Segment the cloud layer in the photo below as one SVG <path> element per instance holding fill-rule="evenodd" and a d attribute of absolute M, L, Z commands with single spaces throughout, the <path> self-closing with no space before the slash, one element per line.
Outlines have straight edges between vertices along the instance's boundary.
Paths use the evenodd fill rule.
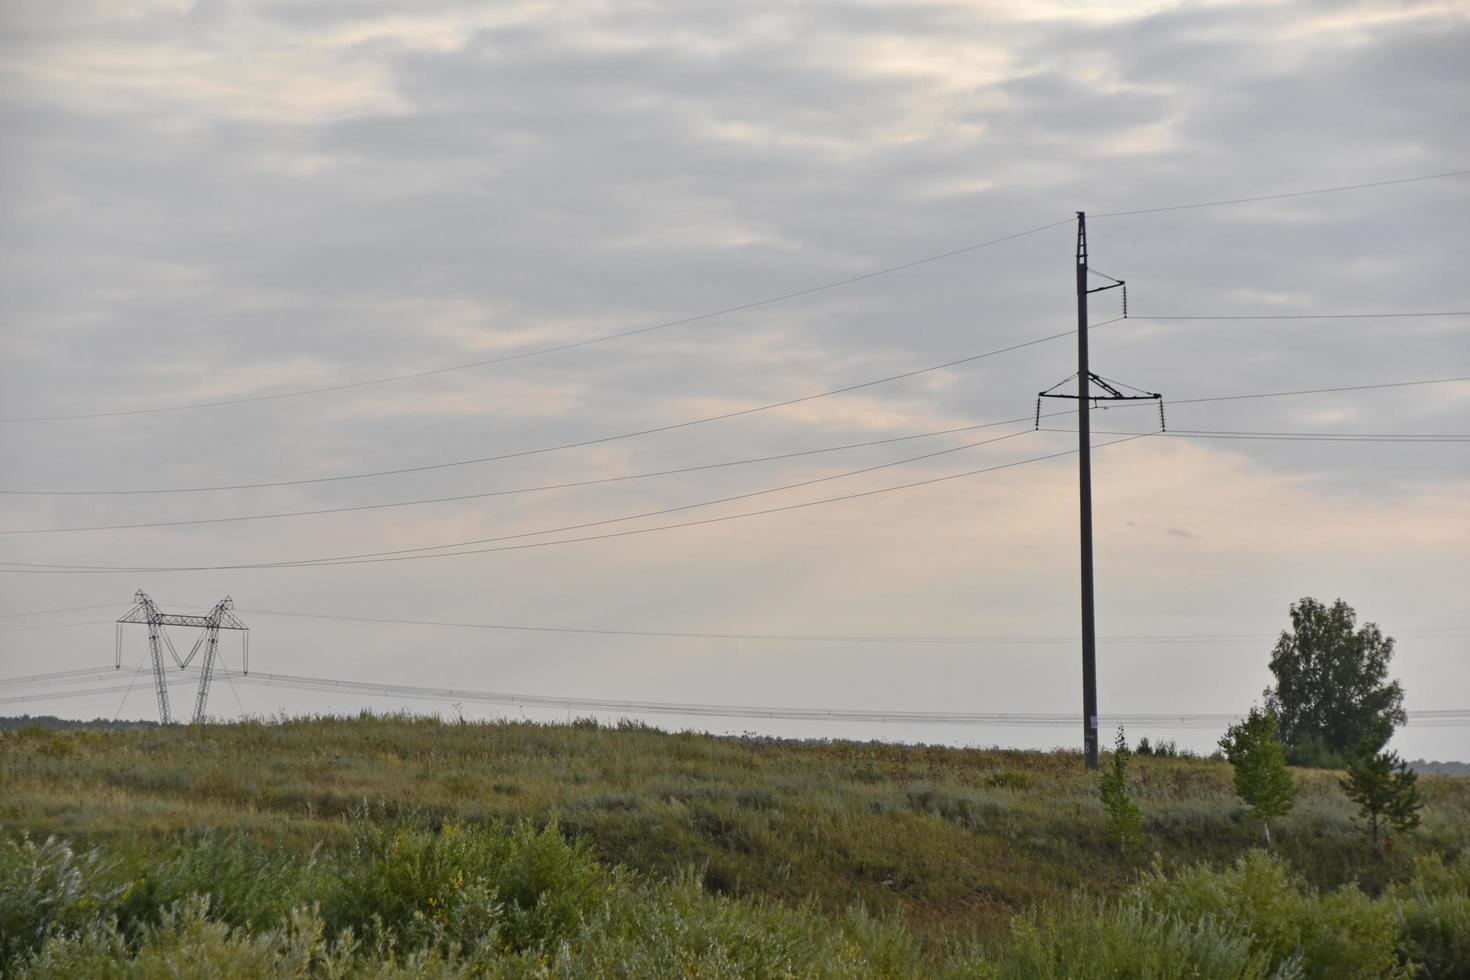
<path fill-rule="evenodd" d="M 1463 169 L 1470 158 L 1470 18 L 1463 4 L 1118 3 L 502 4 L 9 3 L 0 35 L 0 298 L 0 417 L 122 411 L 342 384 L 490 358 L 742 305 L 1091 212 L 1148 208 Z M 852 384 L 1071 329 L 1072 228 L 1064 226 L 906 271 L 604 344 L 381 386 L 194 411 L 0 426 L 5 489 L 173 487 L 317 478 L 507 453 L 665 425 Z M 5 612 L 94 604 L 149 589 L 166 608 L 233 594 L 242 608 L 677 630 L 1057 635 L 1076 630 L 1074 462 L 1065 458 L 904 492 L 691 529 L 517 552 L 354 567 L 179 575 L 6 576 Z M 1399 665 L 1413 708 L 1450 707 L 1448 692 L 1469 689 L 1464 640 L 1413 633 L 1464 623 L 1466 453 L 1455 446 L 1146 440 L 1097 453 L 1101 633 L 1274 633 L 1298 596 L 1343 597 L 1402 639 Z M 503 636 L 313 623 L 255 617 L 260 668 L 580 695 L 913 708 L 1069 710 L 1078 700 L 1071 647 L 824 647 Z M 1469 180 L 1463 178 L 1233 207 L 1092 219 L 1094 266 L 1129 281 L 1131 312 L 1144 315 L 1462 310 Z M 446 496 L 702 465 L 1029 416 L 1035 394 L 1075 368 L 1066 338 L 946 371 L 722 422 L 495 464 L 233 493 L 0 499 L 0 529 L 177 520 Z M 392 550 L 601 520 L 807 480 L 978 439 L 961 435 L 611 485 L 322 517 L 179 528 L 0 538 L 5 561 L 129 565 L 218 564 Z M 1470 374 L 1465 317 L 1405 320 L 1117 321 L 1093 334 L 1095 370 L 1176 399 Z M 1466 432 L 1470 384 L 1170 407 L 1171 427 L 1259 431 Z M 1266 682 L 1266 641 L 1106 648 L 1103 703 L 1118 710 L 1244 710 Z M 1066 449 L 1067 436 L 1044 433 L 843 480 L 688 513 L 691 519 L 893 485 Z M 7 675 L 106 660 L 105 626 L 0 635 Z M 1405 732 L 1407 752 L 1466 756 L 1463 730 Z M 903 730 L 902 737 L 1036 740 L 1036 733 Z M 328 702 L 285 691 L 247 709 L 322 709 Z M 1103 414 L 1098 429 L 1147 428 L 1147 411 Z M 1094 298 L 1094 321 L 1116 317 L 1116 292 Z M 79 700 L 57 710 L 94 715 L 116 707 Z"/>

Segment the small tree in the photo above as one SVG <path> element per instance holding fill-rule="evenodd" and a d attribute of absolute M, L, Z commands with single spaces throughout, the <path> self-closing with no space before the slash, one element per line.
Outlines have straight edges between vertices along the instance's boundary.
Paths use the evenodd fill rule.
<path fill-rule="evenodd" d="M 1364 731 L 1381 732 L 1384 742 L 1405 719 L 1402 687 L 1387 677 L 1395 643 L 1370 622 L 1357 629 L 1355 611 L 1339 598 L 1330 607 L 1308 596 L 1290 606 L 1291 630 L 1281 633 L 1269 662 L 1277 684 L 1265 692 L 1265 708 L 1278 718 L 1281 739 L 1293 764 L 1341 767 Z"/>
<path fill-rule="evenodd" d="M 1419 826 L 1422 802 L 1417 785 L 1417 776 L 1395 752 L 1380 750 L 1371 742 L 1357 753 L 1347 769 L 1347 777 L 1341 784 L 1350 800 L 1359 805 L 1360 815 L 1367 820 L 1373 849 L 1380 857 L 1384 851 L 1381 837 L 1388 838 L 1386 827 L 1404 833 Z"/>
<path fill-rule="evenodd" d="M 1109 814 L 1111 831 L 1125 852 L 1130 845 L 1138 843 L 1141 838 L 1141 810 L 1129 793 L 1127 781 L 1127 767 L 1130 754 L 1123 729 L 1120 725 L 1115 741 L 1115 748 L 1101 777 L 1099 789 L 1100 797 Z"/>
<path fill-rule="evenodd" d="M 1277 736 L 1277 720 L 1271 713 L 1252 707 L 1246 720 L 1230 727 L 1218 743 L 1234 770 L 1234 781 L 1237 794 L 1251 809 L 1252 815 L 1263 823 L 1266 846 L 1271 847 L 1269 818 L 1286 815 L 1293 806 L 1297 791 L 1297 787 L 1286 764 L 1284 749 Z"/>

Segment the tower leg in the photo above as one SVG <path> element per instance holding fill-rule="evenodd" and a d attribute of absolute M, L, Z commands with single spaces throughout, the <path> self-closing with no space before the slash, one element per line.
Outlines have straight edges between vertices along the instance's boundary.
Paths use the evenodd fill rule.
<path fill-rule="evenodd" d="M 161 646 L 159 633 L 160 627 L 156 619 L 150 616 L 148 622 L 150 651 L 161 724 L 168 725 L 172 723 L 166 678 L 166 667 Z"/>
<path fill-rule="evenodd" d="M 219 631 L 218 624 L 207 628 L 207 636 L 193 718 L 193 723 L 201 725 L 204 721 L 208 694 L 217 653 Z"/>

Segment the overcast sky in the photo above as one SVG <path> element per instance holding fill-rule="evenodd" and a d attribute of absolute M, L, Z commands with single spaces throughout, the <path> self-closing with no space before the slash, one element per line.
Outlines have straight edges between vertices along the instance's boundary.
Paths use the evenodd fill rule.
<path fill-rule="evenodd" d="M 497 358 L 741 306 L 1090 214 L 1092 265 L 1127 282 L 1135 316 L 1469 311 L 1470 176 L 1240 205 L 1110 217 L 1101 214 L 1443 173 L 1470 168 L 1470 9 L 1461 3 L 709 3 L 3 2 L 0 13 L 0 441 L 4 490 L 170 489 L 336 477 L 513 453 L 669 425 L 860 383 L 1068 331 L 1075 326 L 1071 224 L 870 279 L 603 343 L 393 383 L 206 408 L 49 421 L 327 387 Z M 465 556 L 326 567 L 3 575 L 0 645 L 4 676 L 112 664 L 113 626 L 139 587 L 170 612 L 235 597 L 258 671 L 567 696 L 845 708 L 1081 713 L 1077 650 L 1078 628 L 1075 455 L 913 488 L 704 526 Z M 1470 444 L 1290 442 L 1149 437 L 1098 450 L 1094 459 L 1101 701 L 1103 712 L 1243 712 L 1269 683 L 1268 652 L 1295 598 L 1343 598 L 1394 637 L 1410 710 L 1470 707 Z M 603 485 L 336 514 L 177 527 L 0 536 L 3 561 L 103 567 L 237 565 L 409 549 L 597 522 L 818 479 L 1009 434 L 1015 438 L 791 490 L 563 535 L 582 537 L 835 497 L 1064 452 L 1076 439 L 1023 424 Z M 982 360 L 775 410 L 568 450 L 382 477 L 198 493 L 0 497 L 0 531 L 268 514 L 481 493 L 768 457 L 1031 416 L 1036 393 L 1075 372 L 1075 341 L 1067 336 Z M 1470 375 L 1470 317 L 1117 321 L 1093 332 L 1093 370 L 1174 400 Z M 1470 432 L 1470 382 L 1381 390 L 1169 406 L 1171 429 L 1327 433 Z M 743 731 L 1046 746 L 1078 744 L 1077 730 L 661 718 L 659 724 Z M 278 612 L 644 631 L 969 636 L 995 641 L 964 644 L 750 641 L 499 632 L 284 618 Z M 446 705 L 245 686 L 214 689 L 217 715 Z M 0 711 L 154 717 L 146 678 L 134 692 L 1 706 Z M 1409 756 L 1470 758 L 1470 728 L 1407 728 L 1395 742 Z M 1103 432 L 1153 430 L 1148 409 L 1102 413 Z M 1175 732 L 1131 729 L 1208 749 L 1219 731 Z M 1093 297 L 1093 323 L 1119 315 L 1116 290 Z M 146 647 L 137 627 L 123 653 L 130 677 Z M 507 709 L 465 704 L 467 717 L 503 715 Z M 38 617 L 9 614 L 116 604 Z"/>

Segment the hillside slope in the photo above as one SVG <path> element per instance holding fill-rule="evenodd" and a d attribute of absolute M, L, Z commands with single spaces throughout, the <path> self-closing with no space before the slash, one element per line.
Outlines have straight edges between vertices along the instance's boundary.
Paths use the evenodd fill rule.
<path fill-rule="evenodd" d="M 1145 847 L 1126 854 L 1111 844 L 1094 785 L 1077 755 L 843 742 L 818 743 L 668 734 L 647 728 L 445 723 L 431 719 L 364 717 L 98 733 L 20 733 L 5 738 L 0 826 L 10 834 L 61 835 L 76 841 L 157 841 L 205 827 L 280 837 L 303 852 L 345 834 L 344 814 L 365 807 L 379 817 L 411 815 L 422 821 L 557 820 L 566 835 L 584 838 L 600 859 L 664 877 L 700 868 L 711 891 L 841 908 L 857 900 L 876 912 L 899 912 L 916 928 L 1001 930 L 1017 910 L 1082 888 L 1117 893 L 1157 856 L 1165 868 L 1203 861 L 1225 864 L 1258 844 L 1261 831 L 1234 799 L 1228 765 L 1204 760 L 1134 757 L 1134 790 L 1145 814 Z M 1314 886 L 1330 887 L 1358 878 L 1372 884 L 1406 869 L 1417 854 L 1456 855 L 1470 835 L 1470 780 L 1422 776 L 1427 807 L 1422 830 L 1401 842 L 1388 866 L 1374 860 L 1331 772 L 1300 771 L 1303 787 L 1296 811 L 1273 828 L 1278 852 Z"/>

